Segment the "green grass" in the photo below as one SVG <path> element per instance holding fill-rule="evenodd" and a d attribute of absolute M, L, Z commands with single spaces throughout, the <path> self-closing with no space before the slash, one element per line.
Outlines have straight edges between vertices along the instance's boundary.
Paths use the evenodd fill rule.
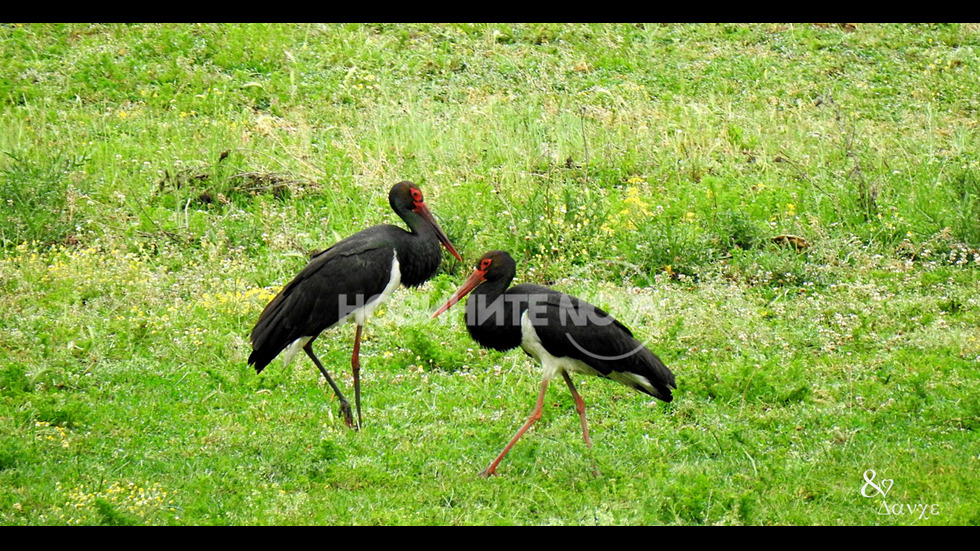
<path fill-rule="evenodd" d="M 977 488 L 980 375 L 980 128 L 980 28 L 975 25 L 607 25 L 593 24 L 323 25 L 3 25 L 0 29 L 0 517 L 4 525 L 317 524 L 321 525 L 980 524 Z M 367 327 L 362 352 L 365 423 L 359 434 L 345 429 L 328 386 L 306 358 L 256 374 L 247 364 L 249 332 L 264 304 L 303 266 L 309 254 L 374 223 L 399 223 L 385 199 L 392 183 L 415 180 L 468 265 L 446 258 L 437 277 L 418 290 L 402 289 Z M 550 284 L 607 308 L 642 337 L 677 375 L 676 401 L 666 406 L 606 380 L 576 380 L 587 406 L 594 448 L 585 448 L 572 398 L 561 383 L 548 390 L 544 417 L 512 450 L 491 480 L 478 477 L 532 410 L 541 372 L 522 352 L 483 351 L 468 337 L 459 311 L 428 319 L 488 249 L 506 249 L 518 260 L 518 281 Z M 317 353 L 345 389 L 350 389 L 351 325 L 318 338 Z M 894 483 L 885 498 L 861 496 L 870 469 Z M 796 235 L 809 245 L 799 250 L 774 237 Z"/>

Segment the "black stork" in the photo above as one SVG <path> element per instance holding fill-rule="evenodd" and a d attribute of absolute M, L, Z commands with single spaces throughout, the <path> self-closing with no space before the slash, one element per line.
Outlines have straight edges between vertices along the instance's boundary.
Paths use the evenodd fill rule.
<path fill-rule="evenodd" d="M 546 390 L 551 379 L 561 373 L 573 396 L 587 447 L 591 448 L 584 403 L 571 380 L 571 373 L 586 374 L 611 379 L 666 402 L 672 401 L 671 387 L 677 389 L 674 374 L 621 323 L 602 310 L 580 299 L 539 285 L 523 284 L 508 288 L 515 276 L 516 263 L 508 253 L 503 251 L 489 251 L 481 257 L 475 270 L 463 284 L 432 317 L 440 315 L 472 291 L 473 295 L 466 302 L 466 324 L 471 337 L 484 347 L 504 351 L 519 347 L 543 365 L 543 377 L 535 408 L 526 422 L 498 456 L 480 475 L 485 477 L 495 474 L 497 466 L 515 443 L 541 417 Z"/>
<path fill-rule="evenodd" d="M 421 285 L 435 274 L 441 262 L 440 242 L 456 259 L 462 259 L 425 204 L 421 190 L 413 182 L 403 181 L 390 188 L 389 203 L 394 212 L 403 219 L 411 231 L 392 225 L 377 225 L 358 232 L 312 257 L 307 265 L 264 309 L 250 335 L 253 350 L 247 360 L 259 373 L 285 349 L 284 365 L 301 349 L 309 356 L 333 389 L 341 404 L 340 412 L 348 426 L 356 430 L 361 426 L 360 371 L 359 352 L 362 328 L 376 307 L 387 299 L 400 284 L 411 287 Z M 312 343 L 323 331 L 346 320 L 356 322 L 355 341 L 351 358 L 358 423 L 354 425 L 350 405 L 312 350 Z"/>

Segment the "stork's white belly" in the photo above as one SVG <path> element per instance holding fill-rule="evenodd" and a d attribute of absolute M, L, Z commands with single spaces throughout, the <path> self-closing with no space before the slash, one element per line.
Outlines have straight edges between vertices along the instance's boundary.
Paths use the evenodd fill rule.
<path fill-rule="evenodd" d="M 542 366 L 544 380 L 550 380 L 563 372 L 570 373 L 577 373 L 602 377 L 601 373 L 580 360 L 568 357 L 557 357 L 548 352 L 542 344 L 533 324 L 529 320 L 528 312 L 526 310 L 521 316 L 522 336 L 521 347 L 539 362 Z"/>
<path fill-rule="evenodd" d="M 371 300 L 366 302 L 362 307 L 356 309 L 347 316 L 338 321 L 338 324 L 353 317 L 353 321 L 362 326 L 366 323 L 367 319 L 372 315 L 377 306 L 386 301 L 387 301 L 400 284 L 401 275 L 399 262 L 397 256 L 397 251 L 393 250 L 393 255 L 390 275 L 388 283 L 382 292 Z"/>

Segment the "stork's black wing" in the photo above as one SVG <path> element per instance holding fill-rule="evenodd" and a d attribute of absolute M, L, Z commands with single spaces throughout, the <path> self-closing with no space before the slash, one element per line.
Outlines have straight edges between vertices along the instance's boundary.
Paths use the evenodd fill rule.
<path fill-rule="evenodd" d="M 353 310 L 382 293 L 389 281 L 395 248 L 385 236 L 386 228 L 404 231 L 393 226 L 376 226 L 355 234 L 313 257 L 304 269 L 266 306 L 250 335 L 253 350 L 248 360 L 260 372 L 285 348 L 298 338 L 316 336 L 342 319 Z"/>
<path fill-rule="evenodd" d="M 645 345 L 634 337 L 631 330 L 604 311 L 581 299 L 543 287 L 524 285 L 518 287 L 537 292 L 537 299 L 529 298 L 527 314 L 543 346 L 552 356 L 578 359 L 604 376 L 668 402 L 672 400 L 671 387 L 676 388 L 674 374 Z M 645 379 L 650 385 L 642 384 Z"/>

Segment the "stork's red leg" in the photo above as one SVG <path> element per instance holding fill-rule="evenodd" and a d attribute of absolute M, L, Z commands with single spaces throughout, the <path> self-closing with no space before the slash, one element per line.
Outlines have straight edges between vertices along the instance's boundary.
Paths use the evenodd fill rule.
<path fill-rule="evenodd" d="M 357 412 L 357 430 L 362 425 L 359 375 L 360 369 L 359 352 L 362 329 L 361 325 L 357 324 L 356 329 L 354 346 L 351 361 L 355 393 L 355 401 Z"/>
<path fill-rule="evenodd" d="M 480 473 L 480 477 L 487 477 L 495 474 L 495 469 L 500 462 L 522 435 L 536 422 L 541 418 L 542 414 L 544 398 L 550 381 L 546 379 L 542 381 L 540 391 L 535 408 L 526 423 L 520 429 L 504 449 L 492 463 L 490 466 Z"/>
<path fill-rule="evenodd" d="M 580 417 L 582 426 L 584 440 L 588 448 L 591 448 L 591 445 L 585 412 L 585 406 L 584 401 L 578 393 L 568 373 L 566 372 L 562 372 L 563 377 L 569 388 L 574 398 L 576 409 Z"/>
<path fill-rule="evenodd" d="M 350 404 L 344 396 L 338 387 L 331 378 L 326 370 L 313 352 L 311 347 L 312 339 L 302 348 L 316 365 L 334 391 L 340 402 L 340 413 L 343 417 L 346 425 L 353 428 L 353 417 Z"/>

